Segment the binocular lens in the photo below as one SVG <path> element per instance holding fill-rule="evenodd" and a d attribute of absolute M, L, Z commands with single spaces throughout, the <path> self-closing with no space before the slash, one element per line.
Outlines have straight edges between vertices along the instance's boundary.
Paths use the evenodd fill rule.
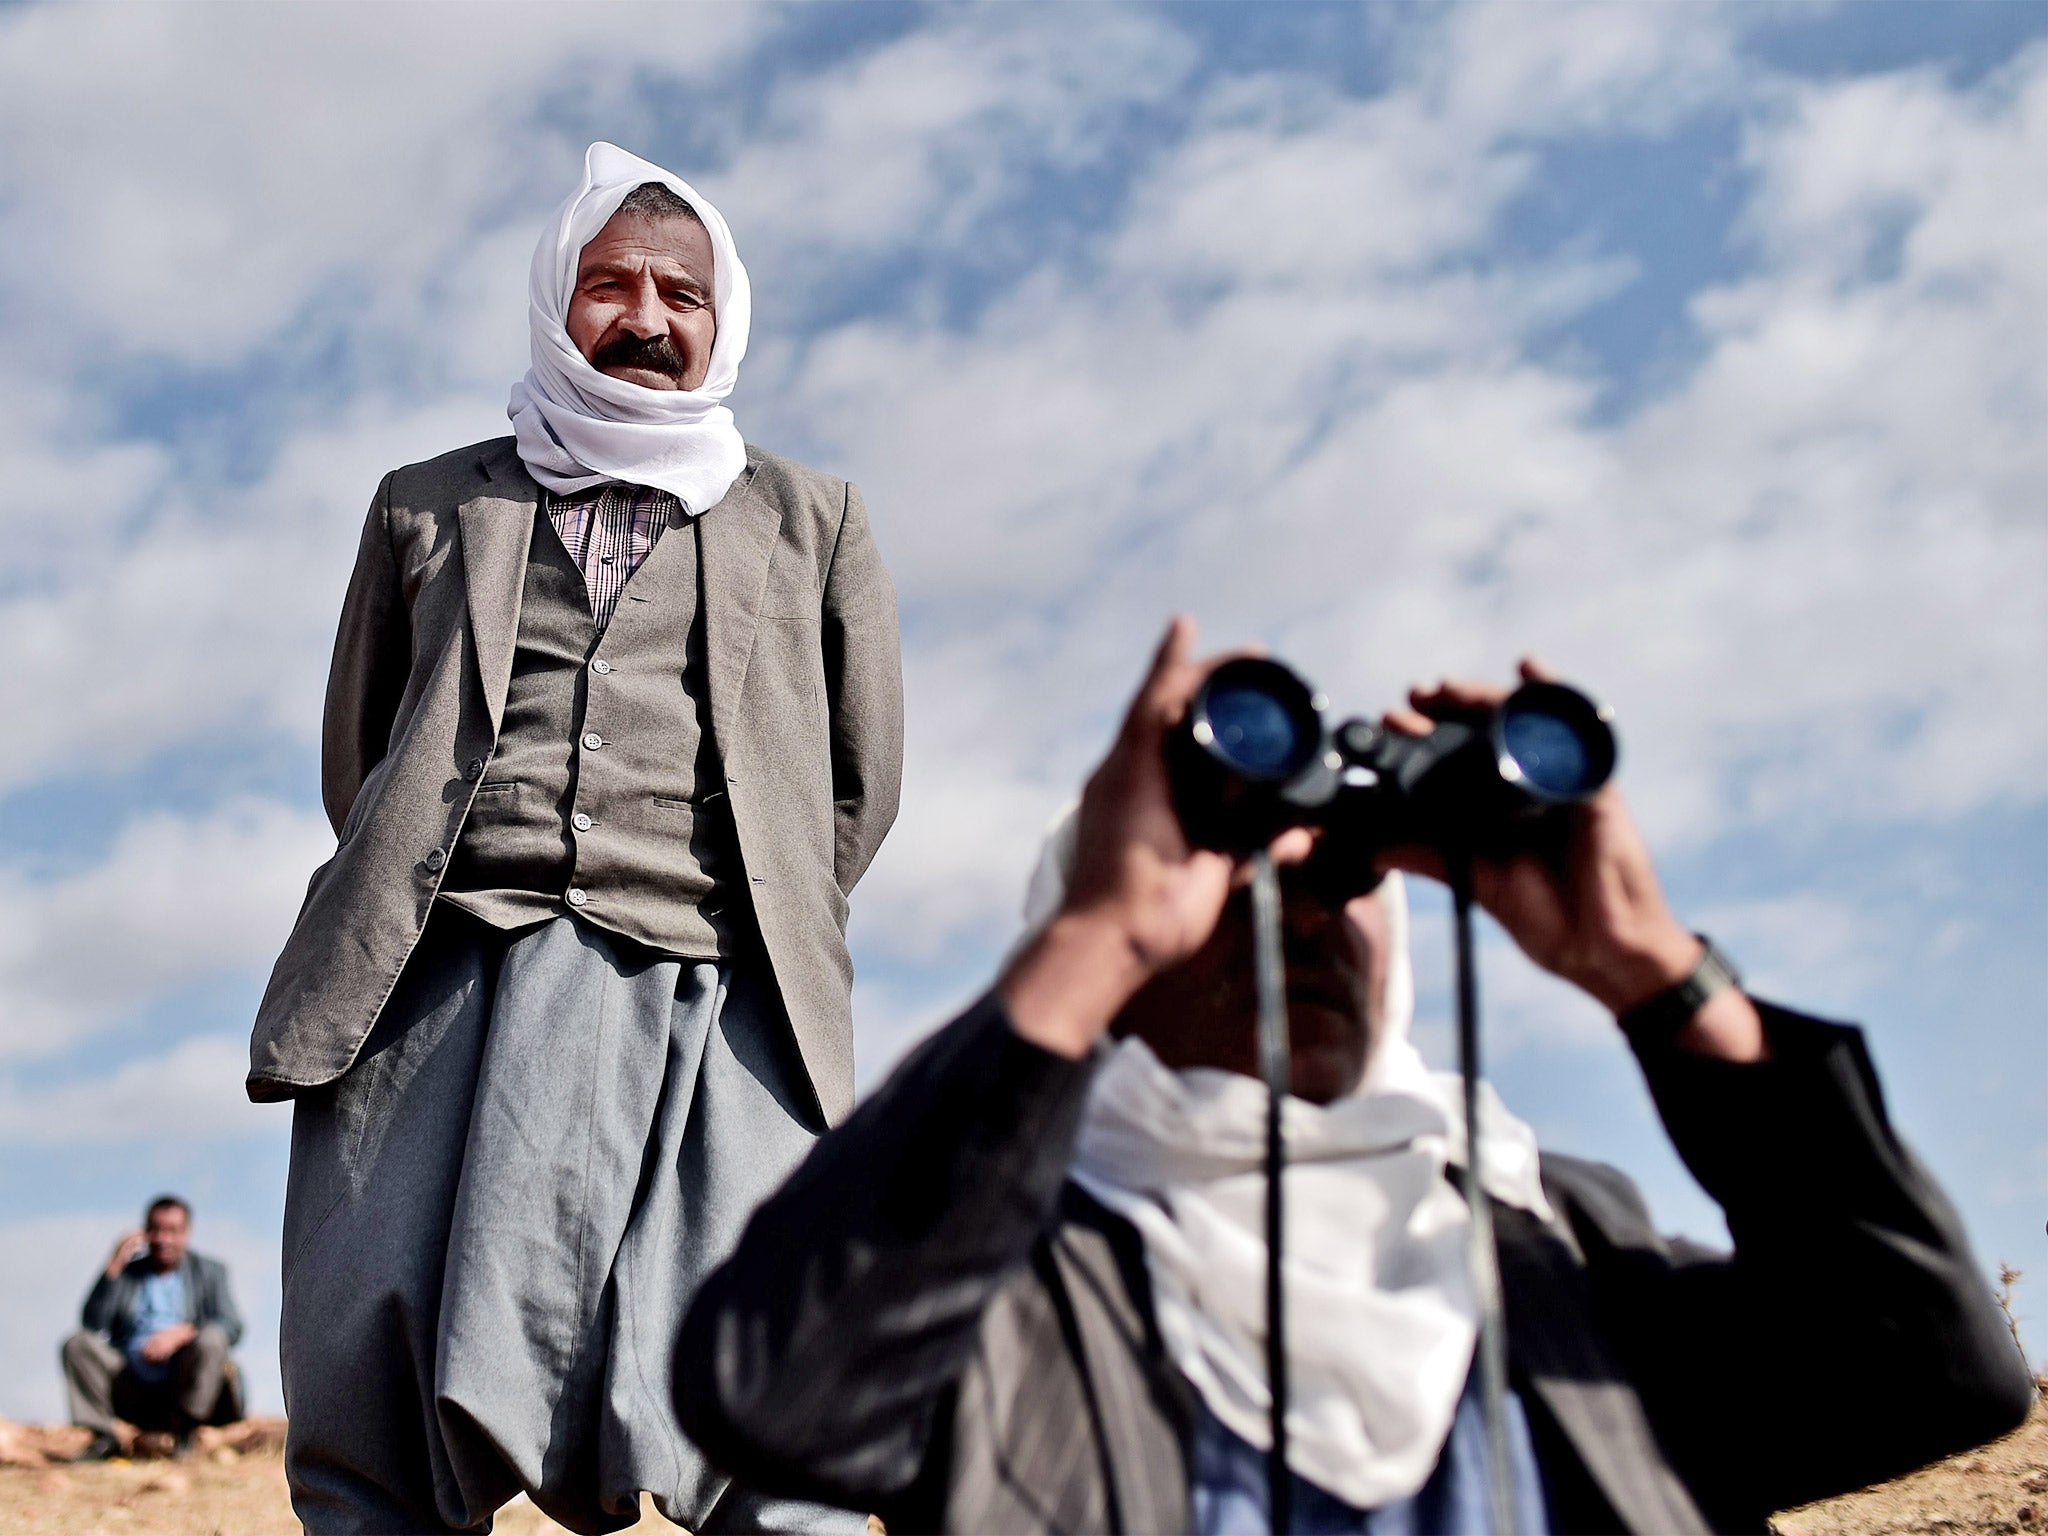
<path fill-rule="evenodd" d="M 1277 777 L 1294 769 L 1304 753 L 1298 724 L 1285 704 L 1268 691 L 1254 686 L 1238 685 L 1212 690 L 1206 700 L 1208 721 L 1213 738 L 1213 749 L 1240 772 L 1259 778 Z"/>
<path fill-rule="evenodd" d="M 1263 658 L 1238 657 L 1216 667 L 1196 691 L 1186 717 L 1168 736 L 1164 747 L 1177 813 L 1193 844 L 1247 854 L 1289 826 L 1321 826 L 1327 858 L 1343 861 L 1348 890 L 1370 889 L 1376 850 L 1411 843 L 1490 854 L 1525 845 L 1530 821 L 1587 798 L 1609 781 L 1618 753 L 1609 712 L 1575 689 L 1550 681 L 1526 681 L 1495 709 L 1437 723 L 1426 736 L 1409 736 L 1354 719 L 1326 733 L 1323 698 L 1285 665 Z"/>
<path fill-rule="evenodd" d="M 1560 686 L 1529 685 L 1510 698 L 1500 716 L 1498 730 L 1503 763 L 1526 788 L 1543 797 L 1558 800 L 1580 800 L 1597 790 L 1612 773 L 1615 754 L 1611 729 L 1585 697 Z"/>

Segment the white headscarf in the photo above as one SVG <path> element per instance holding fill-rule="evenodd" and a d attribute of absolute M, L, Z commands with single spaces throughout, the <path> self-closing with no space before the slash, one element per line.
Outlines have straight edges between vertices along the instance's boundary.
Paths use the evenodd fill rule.
<path fill-rule="evenodd" d="M 1468 1265 L 1470 1211 L 1445 1172 L 1467 1156 L 1460 1078 L 1428 1069 L 1409 1038 L 1413 1001 L 1404 885 L 1391 874 L 1380 888 L 1388 919 L 1388 976 L 1377 1042 L 1355 1093 L 1321 1107 L 1290 1096 L 1284 1105 L 1290 1459 L 1298 1474 L 1357 1509 L 1370 1509 L 1413 1494 L 1427 1481 L 1447 1436 L 1477 1343 L 1479 1308 Z M 1161 1333 L 1169 1352 L 1217 1419 L 1256 1449 L 1269 1446 L 1265 1343 L 1265 1088 L 1252 1077 L 1215 1069 L 1168 1070 L 1142 1041 L 1130 1036 L 1112 1048 L 1096 1077 L 1070 1173 L 1093 1196 L 1130 1221 L 1143 1239 Z M 1551 1219 L 1539 1182 L 1535 1135 L 1482 1084 L 1482 1185 L 1492 1197 Z M 1052 831 L 1027 895 L 1026 922 L 1039 926 L 1056 910 L 1073 856 L 1076 818 L 1070 815 Z"/>
<path fill-rule="evenodd" d="M 529 280 L 531 369 L 512 389 L 508 408 L 521 458 L 539 485 L 566 494 L 615 480 L 669 491 L 695 516 L 716 503 L 745 467 L 744 444 L 723 401 L 734 387 L 750 333 L 750 286 L 726 223 L 714 207 L 680 178 L 602 140 L 589 146 L 581 186 L 557 211 L 534 251 Z M 656 181 L 689 203 L 702 220 L 714 248 L 713 295 L 717 329 L 705 379 L 697 390 L 654 390 L 601 373 L 586 360 L 564 328 L 582 251 L 635 187 Z"/>

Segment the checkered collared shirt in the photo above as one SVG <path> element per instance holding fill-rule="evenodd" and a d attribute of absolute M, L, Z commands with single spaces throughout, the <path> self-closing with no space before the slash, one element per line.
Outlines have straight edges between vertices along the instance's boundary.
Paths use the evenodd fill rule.
<path fill-rule="evenodd" d="M 596 627 L 602 633 L 613 615 L 625 584 L 646 558 L 663 531 L 679 518 L 681 503 L 670 493 L 637 485 L 611 483 L 571 495 L 548 495 L 547 512 L 573 563 L 582 571 Z"/>

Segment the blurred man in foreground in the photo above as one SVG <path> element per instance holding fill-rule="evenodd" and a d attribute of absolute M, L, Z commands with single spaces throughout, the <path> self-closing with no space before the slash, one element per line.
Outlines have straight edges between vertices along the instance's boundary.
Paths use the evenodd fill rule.
<path fill-rule="evenodd" d="M 1244 1532 L 1267 1529 L 1262 1090 L 1253 1073 L 1251 941 L 1239 868 L 1187 844 L 1173 810 L 1160 745 L 1204 674 L 1178 621 L 1083 800 L 1063 890 L 988 995 L 914 1054 L 755 1216 L 734 1257 L 704 1286 L 683 1333 L 684 1421 L 710 1453 L 753 1482 L 878 1510 L 895 1530 Z M 1679 1153 L 1728 1214 L 1733 1255 L 1659 1238 L 1633 1185 L 1615 1169 L 1549 1155 L 1487 1094 L 1480 1178 L 1492 1209 L 1506 1300 L 1511 1392 L 1504 1424 L 1518 1531 L 1761 1529 L 1768 1511 L 1886 1477 L 2014 1426 L 2031 1391 L 1949 1204 L 1893 1133 L 1860 1032 L 1750 1000 L 1712 949 L 1677 923 L 1614 787 L 1577 810 L 1563 854 L 1479 865 L 1474 895 L 1536 963 L 1587 991 L 1617 1015 Z M 1407 1044 L 1404 916 L 1396 883 L 1333 907 L 1297 872 L 1284 889 L 1293 1091 L 1286 1106 L 1293 1528 L 1326 1532 L 1491 1531 L 1486 1428 L 1470 1378 L 1480 1309 L 1464 1259 L 1472 1213 L 1446 1173 L 1466 1155 L 1462 1100 Z M 1492 706 L 1502 691 L 1461 683 L 1419 693 L 1387 725 L 1412 732 Z M 1276 858 L 1299 861 L 1311 839 L 1297 830 L 1275 843 Z M 1410 850 L 1386 862 L 1430 874 L 1434 856 Z"/>
<path fill-rule="evenodd" d="M 142 1428 L 171 1431 L 179 1454 L 189 1453 L 198 1426 L 234 1423 L 243 1417 L 239 1379 L 229 1355 L 244 1327 L 231 1293 L 224 1263 L 189 1251 L 190 1208 L 180 1197 L 165 1195 L 150 1203 L 143 1228 L 123 1235 L 84 1303 L 81 1330 L 66 1338 L 61 1353 L 72 1422 L 95 1432 L 81 1460 L 103 1460 L 119 1451 L 113 1423 L 117 1417 Z"/>

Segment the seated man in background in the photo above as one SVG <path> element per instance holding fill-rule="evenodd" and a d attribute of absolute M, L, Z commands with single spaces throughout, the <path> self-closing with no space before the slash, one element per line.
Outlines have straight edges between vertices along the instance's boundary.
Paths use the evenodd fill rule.
<path fill-rule="evenodd" d="M 1081 804 L 1063 877 L 1034 881 L 1044 919 L 981 1001 L 924 1045 L 766 1203 L 691 1309 L 681 1348 L 684 1422 L 707 1452 L 751 1484 L 877 1510 L 894 1531 L 1267 1531 L 1263 1089 L 1254 1075 L 1252 948 L 1241 866 L 1188 845 L 1173 811 L 1161 743 L 1205 675 L 1178 620 Z M 1897 1474 L 2019 1424 L 2032 1392 L 1953 1209 L 1893 1131 L 1860 1032 L 1751 1000 L 1665 905 L 1648 855 L 1613 785 L 1574 812 L 1562 853 L 1479 863 L 1474 896 L 1535 962 L 1587 991 L 1616 1015 L 1679 1153 L 1728 1215 L 1732 1255 L 1660 1238 L 1627 1177 L 1602 1165 L 1536 1153 L 1534 1134 L 1486 1091 L 1481 1159 L 1505 1295 L 1510 1388 L 1503 1426 L 1514 1528 L 1523 1532 L 1761 1530 L 1770 1511 Z M 1467 1145 L 1458 1080 L 1426 1069 L 1405 1037 L 1409 989 L 1399 881 L 1345 901 L 1290 868 L 1283 892 L 1293 1097 L 1286 1103 L 1291 1490 L 1295 1530 L 1490 1532 L 1488 1434 L 1472 1378 L 1481 1307 L 1466 1263 L 1472 1212 L 1448 1175 Z M 1419 693 L 1387 725 L 1414 733 L 1495 705 L 1503 691 L 1458 683 Z M 1299 829 L 1275 842 L 1276 859 L 1301 861 L 1313 840 Z M 1384 863 L 1430 874 L 1434 855 L 1405 849 Z"/>
<path fill-rule="evenodd" d="M 96 1432 L 79 1460 L 101 1460 L 120 1451 L 113 1427 L 117 1417 L 141 1428 L 170 1431 L 180 1455 L 190 1452 L 197 1426 L 232 1424 L 243 1417 L 240 1383 L 229 1352 L 241 1337 L 243 1324 L 229 1288 L 225 1264 L 188 1251 L 191 1210 L 183 1199 L 165 1194 L 147 1207 L 144 1228 L 122 1236 L 84 1303 L 81 1330 L 66 1338 L 61 1353 L 72 1423 Z"/>

